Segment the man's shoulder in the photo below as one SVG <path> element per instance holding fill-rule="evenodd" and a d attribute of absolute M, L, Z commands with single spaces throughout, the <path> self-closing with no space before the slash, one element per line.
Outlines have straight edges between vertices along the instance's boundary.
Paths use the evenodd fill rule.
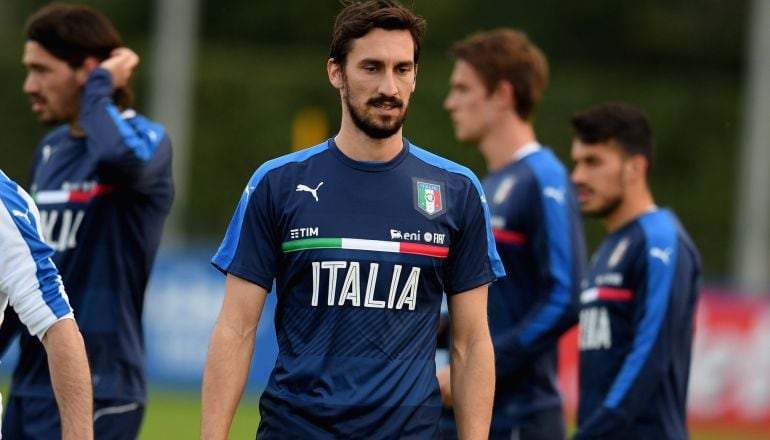
<path fill-rule="evenodd" d="M 410 154 L 426 164 L 428 166 L 432 167 L 442 173 L 471 181 L 474 185 L 480 188 L 479 179 L 472 170 L 451 160 L 410 143 Z"/>
<path fill-rule="evenodd" d="M 261 164 L 254 172 L 249 183 L 253 185 L 264 179 L 267 174 L 273 171 L 279 170 L 291 165 L 305 162 L 328 150 L 328 144 L 324 142 L 314 146 L 298 151 L 286 154 L 269 160 Z"/>
<path fill-rule="evenodd" d="M 568 176 L 566 168 L 559 158 L 555 155 L 551 149 L 547 147 L 542 147 L 535 152 L 526 156 L 521 161 L 531 168 L 536 175 L 541 176 L 546 176 L 557 177 L 560 179 L 564 179 Z"/>

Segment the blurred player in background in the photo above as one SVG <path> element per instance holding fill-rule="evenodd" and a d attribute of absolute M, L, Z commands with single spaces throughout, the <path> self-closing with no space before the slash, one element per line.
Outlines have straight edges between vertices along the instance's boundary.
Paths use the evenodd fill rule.
<path fill-rule="evenodd" d="M 496 358 L 496 387 L 491 437 L 503 439 L 564 439 L 566 434 L 560 394 L 557 384 L 557 353 L 559 337 L 576 322 L 577 313 L 575 300 L 585 264 L 585 251 L 580 213 L 567 171 L 551 150 L 538 143 L 533 126 L 534 113 L 547 85 L 548 73 L 547 61 L 541 51 L 520 32 L 508 28 L 474 34 L 455 44 L 452 51 L 455 62 L 445 106 L 453 122 L 456 137 L 461 141 L 477 143 L 489 169 L 483 185 L 489 206 L 495 240 L 508 276 L 490 287 L 488 307 L 489 320 Z M 455 394 L 448 380 L 448 370 L 438 373 L 445 403 L 449 406 Z M 450 411 L 443 419 L 445 437 L 452 438 L 457 436 Z"/>
<path fill-rule="evenodd" d="M 9 305 L 14 308 L 31 335 L 38 339 L 46 351 L 47 364 L 51 372 L 51 382 L 61 419 L 61 438 L 75 440 L 93 438 L 92 405 L 92 388 L 88 362 L 82 337 L 78 330 L 69 302 L 56 267 L 51 260 L 54 251 L 44 243 L 41 231 L 40 216 L 33 201 L 27 193 L 0 171 L 0 313 Z M 41 433 L 30 431 L 21 436 L 18 432 L 3 432 L 8 439 L 45 438 Z"/>
<path fill-rule="evenodd" d="M 486 316 L 487 284 L 505 274 L 494 247 L 481 185 L 469 170 L 415 146 L 402 137 L 402 126 L 415 85 L 424 21 L 394 0 L 374 0 L 349 3 L 336 18 L 327 70 L 330 83 L 339 91 L 342 105 L 341 129 L 335 137 L 308 149 L 264 163 L 248 183 L 223 242 L 212 263 L 227 274 L 224 303 L 211 339 L 204 376 L 202 411 L 202 439 L 225 439 L 245 385 L 261 311 L 274 279 L 277 302 L 275 323 L 279 349 L 277 362 L 260 401 L 259 439 L 308 438 L 424 439 L 439 438 L 440 399 L 435 363 L 436 336 L 443 291 L 447 291 L 453 331 L 452 379 L 459 432 L 466 439 L 487 439 L 494 387 L 494 360 Z"/>
<path fill-rule="evenodd" d="M 686 424 L 686 403 L 693 331 L 693 316 L 700 285 L 700 262 L 697 250 L 674 214 L 655 205 L 647 180 L 653 154 L 653 139 L 648 120 L 641 111 L 628 105 L 614 103 L 601 105 L 575 115 L 571 121 L 575 134 L 572 149 L 574 167 L 572 178 L 577 188 L 580 207 L 585 214 L 599 217 L 608 233 L 593 257 L 580 297 L 580 394 L 577 439 L 689 439 Z"/>
<path fill-rule="evenodd" d="M 53 259 L 60 271 L 78 320 L 90 361 L 94 390 L 94 422 L 96 438 L 135 438 L 139 431 L 146 401 L 145 352 L 141 319 L 145 289 L 160 240 L 162 227 L 173 198 L 170 142 L 162 126 L 145 118 L 131 108 L 131 95 L 127 83 L 140 59 L 132 50 L 125 48 L 118 32 L 102 14 L 83 6 L 51 4 L 29 17 L 25 29 L 27 37 L 22 62 L 28 72 L 23 87 L 39 120 L 45 124 L 60 124 L 45 136 L 36 150 L 31 178 L 31 194 L 40 208 L 42 228 L 47 242 L 55 251 Z M 9 438 L 59 438 L 59 421 L 42 344 L 28 333 L 22 331 L 20 359 L 13 376 L 9 408 L 2 425 Z"/>

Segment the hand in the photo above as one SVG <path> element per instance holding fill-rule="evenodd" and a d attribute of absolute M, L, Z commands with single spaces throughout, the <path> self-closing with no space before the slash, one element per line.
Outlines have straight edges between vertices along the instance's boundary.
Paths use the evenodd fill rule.
<path fill-rule="evenodd" d="M 132 50 L 126 47 L 121 47 L 113 50 L 109 58 L 103 61 L 100 66 L 109 71 L 112 75 L 113 87 L 116 89 L 121 88 L 126 86 L 134 68 L 139 64 L 139 56 Z"/>
<path fill-rule="evenodd" d="M 437 373 L 437 378 L 439 383 L 442 405 L 447 408 L 451 408 L 453 405 L 452 393 L 451 388 L 451 379 L 450 368 L 447 367 L 441 370 Z"/>

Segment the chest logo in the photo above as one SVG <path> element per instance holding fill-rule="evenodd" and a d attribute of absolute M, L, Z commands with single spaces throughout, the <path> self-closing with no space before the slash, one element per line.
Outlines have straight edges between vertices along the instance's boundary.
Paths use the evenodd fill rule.
<path fill-rule="evenodd" d="M 669 248 L 663 249 L 656 247 L 650 248 L 650 255 L 651 257 L 660 259 L 663 264 L 668 265 L 670 261 L 670 255 L 673 249 Z"/>
<path fill-rule="evenodd" d="M 296 192 L 308 192 L 312 195 L 316 202 L 320 201 L 319 200 L 317 193 L 318 189 L 323 185 L 323 181 L 322 181 L 314 188 L 312 188 L 306 185 L 302 184 L 298 184 L 296 188 Z"/>
<path fill-rule="evenodd" d="M 610 269 L 614 268 L 621 260 L 625 254 L 627 249 L 629 245 L 629 238 L 624 238 L 617 244 L 609 256 L 607 264 L 607 268 Z"/>
<path fill-rule="evenodd" d="M 50 156 L 54 153 L 54 148 L 49 144 L 47 144 L 43 147 L 42 152 L 42 162 L 45 163 L 49 160 Z"/>
<path fill-rule="evenodd" d="M 516 178 L 512 176 L 508 176 L 499 184 L 494 193 L 492 201 L 496 205 L 503 203 L 509 196 L 516 182 Z"/>
<path fill-rule="evenodd" d="M 431 181 L 414 179 L 415 184 L 414 189 L 415 208 L 425 216 L 432 219 L 443 213 L 445 210 L 446 205 L 444 201 L 444 195 L 441 183 Z"/>

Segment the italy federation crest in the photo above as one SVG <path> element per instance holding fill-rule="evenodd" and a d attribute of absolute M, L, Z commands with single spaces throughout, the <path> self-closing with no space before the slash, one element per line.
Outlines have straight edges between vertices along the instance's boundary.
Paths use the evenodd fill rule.
<path fill-rule="evenodd" d="M 444 200 L 444 195 L 442 192 L 442 186 L 440 183 L 415 179 L 415 208 L 429 218 L 433 218 L 443 213 L 445 207 Z"/>

